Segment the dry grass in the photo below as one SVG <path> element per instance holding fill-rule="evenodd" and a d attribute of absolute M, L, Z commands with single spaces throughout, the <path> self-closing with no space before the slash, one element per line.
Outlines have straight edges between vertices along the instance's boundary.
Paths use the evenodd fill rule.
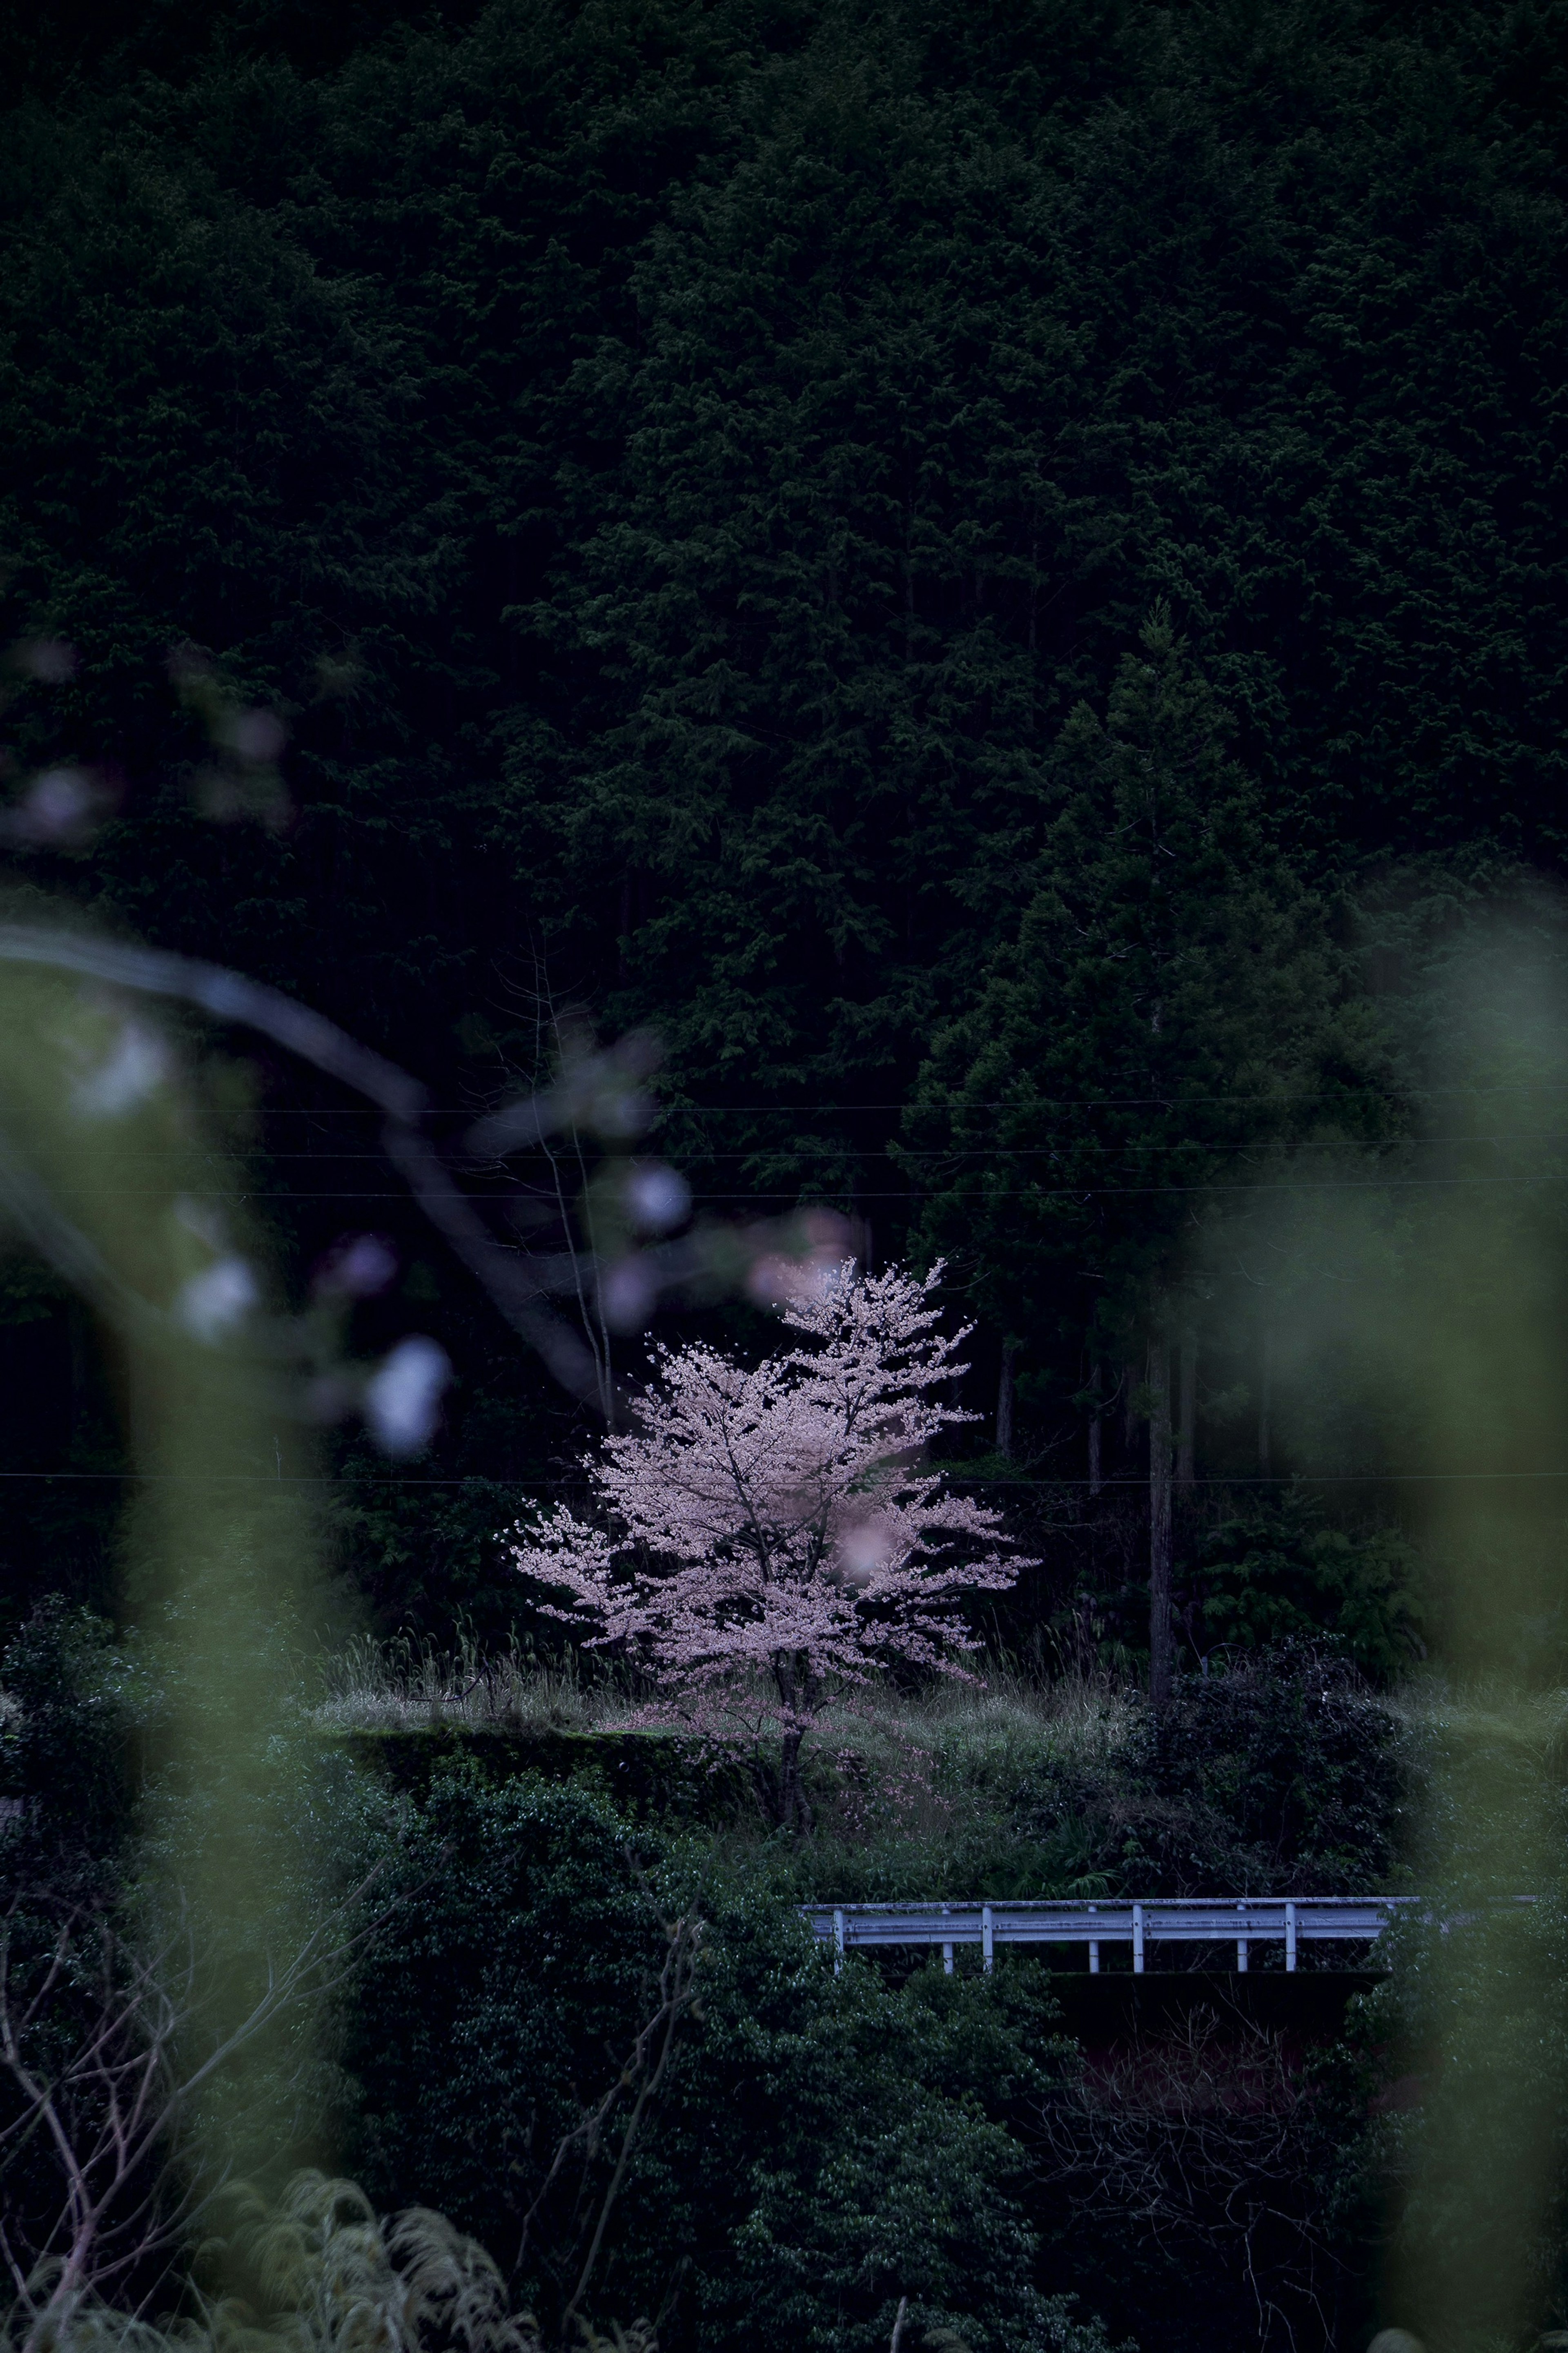
<path fill-rule="evenodd" d="M 1009 1666 L 992 1666 L 973 1684 L 942 1676 L 912 1692 L 880 1683 L 836 1694 L 818 1724 L 819 1744 L 861 1752 L 868 1762 L 913 1750 L 951 1762 L 1005 1765 L 1026 1753 L 1085 1762 L 1112 1756 L 1122 1746 L 1138 1700 L 1126 1687 L 1097 1674 L 1036 1680 Z M 315 1719 L 331 1729 L 410 1728 L 433 1725 L 585 1730 L 613 1729 L 641 1711 L 624 1683 L 600 1672 L 584 1676 L 574 1657 L 547 1666 L 517 1649 L 486 1652 L 466 1637 L 451 1651 L 399 1639 L 383 1643 L 362 1636 L 326 1662 Z M 1385 1704 L 1412 1734 L 1501 1741 L 1544 1748 L 1568 1732 L 1568 1687 L 1524 1694 L 1498 1679 L 1459 1683 L 1427 1668 L 1385 1695 Z"/>
<path fill-rule="evenodd" d="M 819 1770 L 833 1758 L 838 1796 L 828 1808 L 852 1840 L 878 1831 L 939 1839 L 994 1805 L 1028 1767 L 1050 1757 L 1080 1765 L 1111 1757 L 1123 1744 L 1137 1701 L 1102 1678 L 1071 1676 L 1044 1683 L 1007 1667 L 994 1667 L 973 1683 L 942 1677 L 913 1692 L 885 1683 L 837 1693 L 816 1724 L 810 1746 Z M 613 1678 L 583 1679 L 574 1662 L 548 1667 L 516 1651 L 487 1654 L 465 1641 L 454 1651 L 360 1639 L 329 1662 L 315 1721 L 330 1730 L 421 1729 L 437 1725 L 485 1729 L 602 1731 L 653 1727 L 661 1718 Z M 749 1709 L 742 1693 L 705 1711 L 700 1736 L 738 1752 L 767 1756 L 774 1738 L 763 1694 Z"/>
<path fill-rule="evenodd" d="M 591 1730 L 606 1725 L 626 1709 L 626 1694 L 607 1681 L 584 1682 L 574 1660 L 564 1667 L 545 1666 L 517 1650 L 486 1653 L 466 1636 L 452 1651 L 399 1638 L 384 1644 L 362 1636 L 329 1659 L 322 1671 L 323 1696 L 313 1712 L 317 1724 L 332 1730 L 383 1730 L 425 1728 L 434 1725 L 486 1728 Z"/>
<path fill-rule="evenodd" d="M 1428 1668 L 1412 1675 L 1387 1696 L 1387 1705 L 1411 1733 L 1436 1735 L 1462 1741 L 1501 1742 L 1544 1749 L 1568 1731 L 1568 1687 L 1522 1690 L 1508 1680 L 1496 1676 L 1460 1681 Z"/>
<path fill-rule="evenodd" d="M 328 1660 L 322 1671 L 323 1695 L 313 1712 L 317 1722 L 332 1728 L 396 1728 L 438 1723 L 596 1730 L 621 1723 L 637 1705 L 624 1687 L 608 1677 L 584 1681 L 575 1661 L 548 1667 L 516 1651 L 485 1653 L 466 1639 L 453 1651 L 398 1640 L 384 1643 L 361 1636 Z M 1068 1677 L 1047 1684 L 1002 1667 L 970 1684 L 944 1677 L 912 1694 L 882 1683 L 840 1693 L 823 1713 L 818 1737 L 847 1742 L 1014 1752 L 1021 1747 L 1078 1757 L 1104 1753 L 1120 1743 L 1133 1701 L 1104 1679 Z"/>
<path fill-rule="evenodd" d="M 941 1677 L 913 1690 L 882 1683 L 836 1693 L 816 1725 L 810 1745 L 819 1830 L 855 1847 L 887 1841 L 942 1846 L 1005 1820 L 1021 1779 L 1049 1763 L 1115 1774 L 1142 1703 L 1128 1687 L 1091 1674 L 1037 1681 L 1007 1665 L 992 1665 L 974 1684 Z M 450 1727 L 530 1732 L 650 1729 L 667 1719 L 591 1659 L 584 1675 L 574 1658 L 549 1666 L 517 1650 L 484 1653 L 469 1640 L 450 1650 L 360 1639 L 329 1662 L 315 1721 L 331 1730 Z M 1473 1846 L 1492 1813 L 1511 1821 L 1568 1732 L 1568 1689 L 1521 1694 L 1500 1681 L 1456 1681 L 1426 1668 L 1384 1699 L 1405 1729 L 1414 1810 L 1440 1815 Z M 764 1788 L 775 1736 L 762 1693 L 751 1709 L 741 1693 L 706 1711 L 698 1736 L 753 1760 Z M 1486 1785 L 1443 1793 L 1460 1761 L 1487 1752 Z"/>
<path fill-rule="evenodd" d="M 962 1767 L 969 1778 L 988 1778 L 993 1769 L 1009 1770 L 1024 1757 L 1051 1756 L 1082 1762 L 1110 1755 L 1121 1746 L 1136 1701 L 1102 1678 L 1067 1677 L 1051 1683 L 1035 1682 L 1009 1669 L 993 1669 L 977 1686 L 944 1679 L 906 1694 L 884 1684 L 841 1694 L 824 1715 L 817 1736 L 820 1742 L 861 1752 L 869 1763 L 880 1756 L 913 1752 L 928 1755 L 941 1767 Z"/>

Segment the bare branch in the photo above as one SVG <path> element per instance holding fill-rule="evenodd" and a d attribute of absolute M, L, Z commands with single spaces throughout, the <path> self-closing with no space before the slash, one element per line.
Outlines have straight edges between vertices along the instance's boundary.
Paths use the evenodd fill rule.
<path fill-rule="evenodd" d="M 0 2188 L 6 2191 L 0 2244 L 27 2345 L 55 2340 L 80 2305 L 143 2274 L 180 2246 L 223 2182 L 190 2158 L 183 2127 L 202 2094 L 264 2031 L 338 1987 L 391 1909 L 366 1910 L 380 1865 L 353 1889 L 281 1965 L 268 1957 L 263 1989 L 237 2021 L 220 2016 L 217 1993 L 205 1990 L 196 1938 L 185 1914 L 154 1944 L 132 1946 L 102 1908 L 68 1906 L 26 1992 L 17 1989 L 16 1940 L 29 1906 L 18 1896 L 0 1929 L 0 2079 L 10 2082 L 16 2109 L 0 2131 Z M 74 1994 L 86 2009 L 72 2039 L 61 2040 L 64 2013 Z"/>
<path fill-rule="evenodd" d="M 617 1405 L 610 1376 L 603 1271 L 594 1253 L 572 1253 L 572 1282 L 563 1285 L 556 1264 L 499 1240 L 422 1125 L 429 1100 L 420 1082 L 306 1007 L 228 968 L 64 930 L 0 923 L 0 963 L 42 967 L 115 987 L 193 1005 L 216 1018 L 250 1028 L 365 1098 L 386 1114 L 382 1144 L 419 1207 L 516 1333 L 569 1392 L 599 1405 L 613 1426 Z M 563 1132 L 578 1151 L 585 1130 L 618 1145 L 653 1117 L 639 1082 L 658 1063 L 657 1043 L 638 1031 L 602 1052 L 587 1048 L 570 1056 L 557 1082 L 479 1120 L 465 1141 L 469 1155 L 493 1161 Z M 14 1149 L 0 1136 L 0 1198 L 42 1255 L 123 1328 L 153 1342 L 188 1342 L 189 1333 L 121 1281 L 88 1236 L 64 1215 Z M 796 1245 L 789 1220 L 720 1239 L 707 1230 L 671 1245 L 630 1252 L 620 1266 L 635 1268 L 639 1296 L 743 1272 L 764 1254 L 787 1258 Z M 549 1293 L 575 1288 L 591 1343 L 586 1347 L 545 1304 Z M 317 1398 L 345 1394 L 342 1382 L 317 1379 Z M 304 1335 L 274 1345 L 272 1354 L 300 1353 Z M 590 1307 L 600 1324 L 595 1341 Z"/>
<path fill-rule="evenodd" d="M 1134 2036 L 1110 2053 L 1091 2057 L 1042 2105 L 1037 2119 L 1051 2179 L 1072 2212 L 1089 2221 L 1112 2210 L 1177 2260 L 1200 2245 L 1235 2267 L 1255 2299 L 1259 2344 L 1296 2336 L 1289 2306 L 1322 2316 L 1328 2281 L 1343 2264 L 1321 2221 L 1311 2163 L 1315 2137 L 1311 2087 L 1291 2064 L 1282 2038 L 1235 2011 L 1227 2018 L 1201 2006 L 1169 2033 Z"/>
<path fill-rule="evenodd" d="M 661 2087 L 679 2023 L 697 2000 L 696 1976 L 703 1927 L 696 1915 L 687 1913 L 669 1929 L 667 1954 L 660 1976 L 658 2005 L 638 2032 L 626 2061 L 602 2099 L 558 2144 L 549 2171 L 524 2218 L 517 2258 L 520 2266 L 525 2258 L 532 2225 L 572 2156 L 581 2155 L 585 2171 L 602 2145 L 605 2130 L 622 2101 L 630 2095 L 633 2106 L 622 2132 L 613 2175 L 597 2207 L 588 2247 L 574 2290 L 562 2316 L 561 2333 L 564 2340 L 581 2308 L 602 2250 L 605 2232 L 647 2114 Z"/>

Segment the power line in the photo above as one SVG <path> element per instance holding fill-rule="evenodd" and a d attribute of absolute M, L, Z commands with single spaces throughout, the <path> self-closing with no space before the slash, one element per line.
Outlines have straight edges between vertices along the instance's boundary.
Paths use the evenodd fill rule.
<path fill-rule="evenodd" d="M 1492 1083 L 1485 1086 L 1363 1088 L 1281 1092 L 1198 1094 L 1161 1093 L 1089 1097 L 1029 1096 L 1025 1103 L 1015 1098 L 972 1101 L 958 1096 L 932 1103 L 907 1099 L 890 1103 L 773 1102 L 757 1103 L 706 1104 L 655 1100 L 660 1115 L 695 1116 L 836 1114 L 927 1113 L 944 1115 L 962 1111 L 1016 1111 L 1026 1108 L 1089 1108 L 1237 1104 L 1269 1104 L 1281 1109 L 1310 1103 L 1388 1102 L 1392 1100 L 1484 1100 L 1501 1095 L 1568 1092 L 1568 1081 L 1543 1080 Z M 252 1116 L 270 1118 L 384 1117 L 374 1103 L 314 1106 L 258 1104 L 250 1109 Z M 421 1116 L 476 1119 L 485 1114 L 483 1105 L 422 1106 Z"/>
<path fill-rule="evenodd" d="M 1535 1130 L 1500 1134 L 1397 1137 L 1382 1144 L 1359 1144 L 1350 1138 L 1309 1138 L 1289 1147 L 1290 1154 L 1363 1150 L 1402 1151 L 1465 1147 L 1511 1147 L 1526 1143 L 1555 1143 L 1568 1146 L 1568 1131 Z M 261 1145 L 229 1147 L 216 1145 L 143 1151 L 124 1155 L 127 1166 L 205 1159 L 241 1160 L 248 1153 L 273 1165 L 289 1162 L 317 1163 L 329 1156 L 334 1163 L 385 1164 L 381 1151 L 273 1152 Z M 1252 1144 L 1215 1144 L 1202 1136 L 1165 1137 L 1142 1145 L 1133 1138 L 1117 1142 L 1075 1141 L 1068 1148 L 1075 1153 L 1110 1155 L 1157 1150 L 1167 1154 L 1196 1149 L 1213 1156 L 1237 1156 L 1267 1148 Z M 1008 1158 L 1052 1158 L 1065 1148 L 1050 1144 L 1026 1147 L 973 1139 L 937 1147 L 899 1146 L 911 1159 L 935 1159 L 981 1152 Z M 778 1148 L 764 1144 L 744 1149 L 706 1150 L 700 1156 L 708 1160 L 750 1161 Z M 829 1145 L 837 1157 L 873 1161 L 888 1157 L 888 1147 Z"/>
<path fill-rule="evenodd" d="M 971 1187 L 916 1187 L 905 1191 L 856 1191 L 856 1204 L 891 1201 L 907 1203 L 913 1198 L 984 1201 L 1148 1198 L 1194 1195 L 1332 1192 L 1352 1189 L 1384 1191 L 1493 1186 L 1528 1187 L 1568 1182 L 1568 1169 L 1525 1175 L 1416 1177 L 1380 1177 L 1246 1183 L 1215 1182 L 1183 1185 Z M 209 1192 L 204 1198 L 230 1205 L 263 1205 L 301 1201 L 327 1201 L 345 1204 L 411 1201 L 407 1192 L 269 1190 L 245 1188 Z M 700 1203 L 781 1203 L 792 1208 L 822 1205 L 801 1199 L 799 1187 L 793 1190 L 765 1188 L 742 1196 L 721 1191 L 697 1193 L 691 1198 Z M 116 1187 L 60 1188 L 60 1198 L 68 1200 L 162 1198 L 163 1194 Z"/>
<path fill-rule="evenodd" d="M 258 1472 L 159 1473 L 32 1470 L 0 1472 L 0 1481 L 153 1485 L 256 1485 L 267 1490 L 328 1489 L 372 1486 L 450 1489 L 473 1485 L 523 1493 L 579 1491 L 586 1480 L 534 1479 L 510 1480 L 480 1473 L 444 1476 L 365 1472 L 341 1474 Z M 1390 1485 L 1556 1482 L 1568 1480 L 1565 1470 L 1325 1472 L 1306 1471 L 1271 1475 L 1203 1474 L 1183 1484 L 1217 1489 L 1340 1485 Z M 1147 1491 L 1147 1474 L 1117 1474 L 1094 1481 L 1085 1476 L 1033 1478 L 965 1472 L 960 1464 L 931 1465 L 958 1484 L 1043 1492 L 1058 1488 Z"/>

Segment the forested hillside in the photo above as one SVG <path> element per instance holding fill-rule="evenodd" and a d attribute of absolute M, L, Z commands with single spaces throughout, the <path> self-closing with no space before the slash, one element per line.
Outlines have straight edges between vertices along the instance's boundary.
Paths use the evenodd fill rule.
<path fill-rule="evenodd" d="M 12 11 L 0 174 L 0 523 L 7 636 L 74 647 L 71 676 L 19 674 L 8 715 L 16 792 L 52 763 L 96 764 L 113 811 L 87 840 L 15 839 L 18 870 L 144 939 L 229 962 L 324 1010 L 461 1108 L 547 1060 L 539 1001 L 665 1038 L 661 1144 L 715 1209 L 823 1201 L 858 1217 L 872 1259 L 947 1252 L 956 1295 L 981 1316 L 971 1395 L 1016 1454 L 1058 1478 L 1141 1462 L 1146 1344 L 1205 1323 L 1188 1424 L 1209 1472 L 1322 1467 L 1269 1430 L 1268 1338 L 1230 1298 L 1177 1299 L 1213 1205 L 1327 1148 L 1378 1153 L 1424 1130 L 1406 1000 L 1443 926 L 1510 860 L 1560 865 L 1568 625 L 1563 235 L 1566 18 L 1558 5 L 818 5 L 818 0 L 642 0 L 606 7 L 501 4 L 437 15 L 271 8 Z M 263 1061 L 254 1198 L 300 1267 L 347 1224 L 384 1224 L 415 1261 L 407 1282 L 463 1373 L 432 1474 L 462 1483 L 367 1499 L 344 1540 L 388 1616 L 498 1609 L 486 1545 L 509 1482 L 546 1473 L 584 1427 L 406 1213 L 367 1122 Z M 112 1469 L 112 1438 L 67 1313 L 17 1270 L 6 1441 L 23 1460 Z M 102 1584 L 80 1487 L 28 1509 L 79 1590 Z M 201 670 L 288 734 L 213 767 Z"/>
<path fill-rule="evenodd" d="M 1568 0 L 0 0 L 0 2353 L 1531 2353 L 1568 2344 L 1565 1419 L 1568 1384 Z M 923 1905 L 924 1946 L 847 1934 L 847 1912 Z"/>

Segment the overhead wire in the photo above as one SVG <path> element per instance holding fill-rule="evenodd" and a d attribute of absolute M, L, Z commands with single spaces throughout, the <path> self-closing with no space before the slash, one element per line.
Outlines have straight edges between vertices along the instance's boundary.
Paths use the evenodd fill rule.
<path fill-rule="evenodd" d="M 1526 1142 L 1557 1142 L 1568 1146 L 1568 1131 L 1531 1130 L 1494 1134 L 1466 1134 L 1435 1136 L 1403 1136 L 1387 1140 L 1386 1145 L 1357 1145 L 1355 1140 L 1340 1137 L 1310 1138 L 1289 1147 L 1292 1153 L 1357 1149 L 1422 1149 L 1512 1145 Z M 1073 1142 L 1074 1152 L 1130 1153 L 1142 1149 L 1173 1152 L 1189 1148 L 1234 1156 L 1259 1149 L 1253 1144 L 1215 1144 L 1200 1136 L 1161 1138 L 1157 1144 Z M 963 1151 L 984 1151 L 1014 1158 L 1049 1157 L 1061 1148 L 1051 1145 L 1015 1145 L 975 1140 L 921 1153 L 917 1147 L 902 1147 L 913 1157 L 955 1156 Z M 384 1161 L 381 1152 L 332 1150 L 326 1154 L 304 1151 L 273 1152 L 259 1145 L 247 1147 L 271 1162 L 296 1161 L 313 1162 L 327 1156 L 339 1163 Z M 189 1158 L 190 1153 L 171 1148 L 126 1154 L 126 1165 Z M 876 1159 L 887 1156 L 888 1145 L 834 1145 L 837 1155 L 853 1159 Z M 770 1147 L 755 1146 L 743 1150 L 731 1148 L 705 1152 L 702 1156 L 713 1160 L 749 1160 Z M 231 1151 L 210 1146 L 204 1156 L 226 1160 L 233 1156 Z"/>
<path fill-rule="evenodd" d="M 338 1488 L 367 1485 L 450 1488 L 470 1486 L 530 1493 L 544 1491 L 575 1492 L 584 1482 L 545 1478 L 502 1478 L 488 1473 L 430 1475 L 382 1472 L 144 1473 L 133 1470 L 101 1472 L 37 1470 L 0 1471 L 0 1482 L 86 1482 L 153 1484 L 252 1484 L 265 1488 Z M 1568 1481 L 1568 1468 L 1555 1470 L 1326 1472 L 1301 1471 L 1275 1474 L 1202 1474 L 1182 1485 L 1221 1489 L 1340 1485 L 1377 1485 Z M 937 1464 L 942 1475 L 960 1484 L 1043 1491 L 1058 1488 L 1147 1491 L 1146 1473 L 1103 1475 L 1099 1479 L 1047 1473 L 1037 1478 L 965 1472 L 961 1463 Z"/>
<path fill-rule="evenodd" d="M 1388 1089 L 1363 1087 L 1326 1090 L 1205 1094 L 1157 1093 L 1083 1097 L 1030 1095 L 1027 1105 L 1047 1108 L 1088 1108 L 1268 1103 L 1280 1106 L 1317 1102 L 1344 1103 L 1356 1101 L 1489 1099 L 1498 1095 L 1568 1092 L 1568 1082 L 1541 1079 L 1495 1082 L 1485 1085 L 1424 1087 L 1403 1084 Z M 897 1102 L 838 1103 L 816 1100 L 705 1104 L 674 1101 L 657 1101 L 659 1113 L 695 1116 L 775 1114 L 793 1117 L 805 1112 L 826 1114 L 900 1113 L 926 1106 L 905 1100 Z M 370 1104 L 249 1106 L 257 1115 L 313 1118 L 376 1115 Z M 1019 1097 L 972 1101 L 954 1096 L 930 1109 L 1019 1110 Z M 471 1104 L 426 1105 L 425 1116 L 474 1119 L 479 1106 Z"/>
<path fill-rule="evenodd" d="M 1183 1185 L 939 1187 L 870 1191 L 856 1187 L 855 1203 L 907 1201 L 937 1190 L 944 1200 L 1062 1200 L 1281 1193 L 1293 1194 L 1352 1190 L 1438 1190 L 1450 1187 L 1497 1186 L 1531 1187 L 1568 1181 L 1568 1170 L 1499 1176 L 1321 1179 L 1247 1183 L 1208 1182 Z M 408 1195 L 398 1191 L 268 1189 L 254 1187 L 213 1191 L 203 1198 L 234 1207 L 295 1201 L 407 1202 Z M 742 1196 L 728 1191 L 693 1192 L 694 1202 L 735 1205 L 739 1200 L 803 1208 L 820 1205 L 802 1197 L 800 1187 L 759 1188 Z M 60 1198 L 78 1200 L 105 1197 L 104 1189 L 60 1188 Z M 130 1188 L 114 1188 L 113 1198 L 136 1198 Z"/>

